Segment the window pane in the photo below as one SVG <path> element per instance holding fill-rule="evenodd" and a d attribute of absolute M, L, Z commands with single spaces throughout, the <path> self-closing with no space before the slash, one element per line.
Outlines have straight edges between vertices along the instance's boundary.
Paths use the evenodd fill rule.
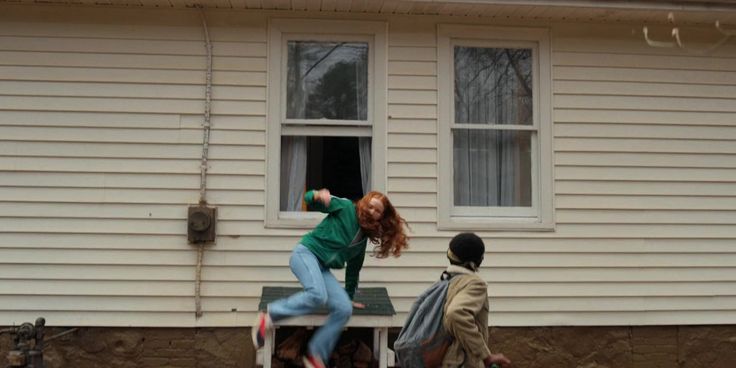
<path fill-rule="evenodd" d="M 305 190 L 311 189 L 328 188 L 332 194 L 341 197 L 357 200 L 370 190 L 371 142 L 370 138 L 343 137 L 295 136 L 282 136 L 281 157 L 280 211 L 302 211 L 307 210 L 303 201 Z"/>
<path fill-rule="evenodd" d="M 454 66 L 455 124 L 517 124 L 531 125 L 533 122 L 532 49 L 463 47 L 457 45 L 454 49 Z"/>
<path fill-rule="evenodd" d="M 531 207 L 532 182 L 531 177 L 531 131 L 482 130 L 456 129 L 453 133 L 453 158 L 454 202 L 455 206 L 470 206 Z"/>
<path fill-rule="evenodd" d="M 368 43 L 334 42 L 288 41 L 287 79 L 287 118 L 304 119 L 367 120 L 368 72 Z"/>

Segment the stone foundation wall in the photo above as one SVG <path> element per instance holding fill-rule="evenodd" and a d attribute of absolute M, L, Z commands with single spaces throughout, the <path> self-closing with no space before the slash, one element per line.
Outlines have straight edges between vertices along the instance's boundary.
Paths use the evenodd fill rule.
<path fill-rule="evenodd" d="M 736 368 L 736 325 L 716 326 L 591 327 L 491 328 L 491 347 L 494 352 L 502 352 L 513 360 L 515 368 Z M 46 368 L 123 368 L 170 367 L 194 368 L 255 367 L 255 353 L 250 340 L 250 330 L 246 328 L 81 328 L 74 332 L 51 341 L 44 353 Z M 0 367 L 6 366 L 5 357 L 12 346 L 10 335 L 0 335 Z M 68 330 L 64 328 L 48 328 L 46 337 Z"/>
<path fill-rule="evenodd" d="M 492 328 L 490 336 L 492 351 L 502 352 L 512 359 L 515 368 L 692 368 L 736 368 L 736 325 L 714 326 L 572 327 L 508 328 Z"/>
<path fill-rule="evenodd" d="M 76 331 L 49 342 L 44 352 L 44 361 L 47 368 L 156 368 L 160 367 L 187 368 L 254 367 L 255 354 L 248 328 L 80 328 Z M 5 357 L 12 346 L 12 339 L 7 335 L 1 335 L 0 340 L 0 367 L 6 367 Z M 67 328 L 48 328 L 45 335 L 49 337 L 67 330 Z"/>

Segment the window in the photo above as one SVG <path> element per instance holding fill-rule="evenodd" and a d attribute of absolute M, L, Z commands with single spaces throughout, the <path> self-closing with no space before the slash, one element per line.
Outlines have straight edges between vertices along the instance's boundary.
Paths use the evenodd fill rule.
<path fill-rule="evenodd" d="M 327 187 L 335 195 L 356 200 L 369 190 L 383 190 L 385 183 L 385 160 L 383 154 L 385 149 L 386 99 L 386 24 L 378 22 L 355 22 L 316 20 L 272 20 L 270 25 L 268 147 L 266 226 L 285 227 L 312 227 L 322 216 L 317 213 L 312 213 L 302 200 L 306 189 Z"/>
<path fill-rule="evenodd" d="M 439 28 L 439 115 L 440 119 L 439 158 L 439 226 L 444 229 L 456 229 L 543 230 L 552 228 L 552 183 L 549 44 L 547 31 L 543 29 L 442 25 Z"/>

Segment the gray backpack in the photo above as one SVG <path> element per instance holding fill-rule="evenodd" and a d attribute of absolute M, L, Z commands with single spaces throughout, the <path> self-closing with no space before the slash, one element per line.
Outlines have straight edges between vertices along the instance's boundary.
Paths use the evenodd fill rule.
<path fill-rule="evenodd" d="M 446 352 L 454 338 L 443 327 L 443 311 L 449 285 L 452 274 L 444 272 L 439 280 L 421 294 L 412 306 L 406 321 L 394 344 L 394 350 L 402 368 L 431 368 L 440 367 Z"/>

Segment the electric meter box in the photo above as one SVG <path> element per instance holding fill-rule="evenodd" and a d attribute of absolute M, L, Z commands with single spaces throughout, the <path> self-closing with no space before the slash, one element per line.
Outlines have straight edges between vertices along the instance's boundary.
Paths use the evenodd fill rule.
<path fill-rule="evenodd" d="M 188 233 L 188 241 L 191 243 L 214 243 L 216 236 L 216 215 L 217 213 L 216 208 L 200 205 L 198 206 L 190 206 L 188 210 L 188 219 L 187 223 Z"/>

